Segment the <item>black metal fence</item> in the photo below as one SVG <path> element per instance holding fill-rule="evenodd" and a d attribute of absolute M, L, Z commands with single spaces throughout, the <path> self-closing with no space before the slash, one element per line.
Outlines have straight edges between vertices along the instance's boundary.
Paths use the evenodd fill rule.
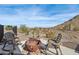
<path fill-rule="evenodd" d="M 4 35 L 4 25 L 1 25 L 0 23 L 0 42 L 1 42 Z M 14 26 L 13 29 L 14 34 L 17 35 L 17 26 Z"/>
<path fill-rule="evenodd" d="M 17 26 L 14 26 L 13 29 L 14 34 L 17 35 Z"/>
<path fill-rule="evenodd" d="M 4 33 L 4 25 L 0 25 L 0 41 L 1 43 Z"/>

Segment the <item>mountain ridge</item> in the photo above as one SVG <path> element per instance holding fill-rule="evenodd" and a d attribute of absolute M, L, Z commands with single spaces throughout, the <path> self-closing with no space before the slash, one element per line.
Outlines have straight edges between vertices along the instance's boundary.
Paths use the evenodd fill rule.
<path fill-rule="evenodd" d="M 71 26 L 71 29 L 73 25 L 74 28 L 71 30 L 75 30 L 73 29 L 78 28 L 78 30 L 79 30 L 78 26 L 79 28 L 78 24 L 79 26 L 79 15 L 76 15 L 76 16 L 69 20 L 63 23 L 53 27 L 51 28 L 59 30 L 59 29 L 62 30 L 66 30 L 64 28 L 68 26 Z"/>

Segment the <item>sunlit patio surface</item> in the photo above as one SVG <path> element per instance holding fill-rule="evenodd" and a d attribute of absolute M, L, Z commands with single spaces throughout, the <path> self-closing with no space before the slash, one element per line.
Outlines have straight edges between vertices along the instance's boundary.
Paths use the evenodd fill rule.
<path fill-rule="evenodd" d="M 19 42 L 22 44 L 16 45 L 16 47 L 14 51 L 14 55 L 27 55 L 28 51 L 25 51 L 23 48 L 23 44 L 26 42 L 24 41 Z M 64 46 L 60 46 L 60 47 L 62 51 L 63 55 L 79 55 L 79 54 L 75 52 L 75 50 Z M 49 50 L 46 50 L 46 54 L 44 53 L 38 53 L 38 55 L 47 55 L 45 54 L 50 55 L 56 55 L 56 52 L 54 48 L 49 48 Z M 4 44 L 0 45 L 0 54 L 2 55 L 6 55 L 10 53 L 7 51 L 3 51 L 2 49 L 3 45 Z M 6 46 L 8 47 L 4 48 L 8 50 L 9 48 L 12 49 L 10 47 L 12 46 Z M 59 50 L 59 54 L 60 56 L 60 52 Z M 35 53 L 35 55 L 36 55 L 36 54 Z"/>
<path fill-rule="evenodd" d="M 16 46 L 14 51 L 14 55 L 21 55 L 21 52 L 18 46 Z M 4 44 L 0 45 L 0 54 L 2 55 L 6 55 L 10 53 L 7 51 L 3 51 L 2 49 L 3 45 Z M 8 50 L 13 48 L 12 47 L 11 45 L 9 46 L 5 45 L 8 46 L 4 49 Z M 11 48 L 10 49 L 10 47 L 11 47 Z"/>
<path fill-rule="evenodd" d="M 75 50 L 64 46 L 60 46 L 60 47 L 62 51 L 63 55 L 79 55 L 79 54 L 75 52 Z M 56 55 L 56 52 L 54 48 L 48 48 L 50 49 L 46 51 L 47 55 Z M 18 46 L 21 52 L 21 54 L 27 54 L 27 51 L 24 51 L 22 46 L 23 45 L 25 41 L 20 42 L 23 44 L 21 45 L 18 45 Z M 43 53 L 41 53 L 41 55 L 46 55 Z M 60 56 L 60 51 L 59 54 Z"/>

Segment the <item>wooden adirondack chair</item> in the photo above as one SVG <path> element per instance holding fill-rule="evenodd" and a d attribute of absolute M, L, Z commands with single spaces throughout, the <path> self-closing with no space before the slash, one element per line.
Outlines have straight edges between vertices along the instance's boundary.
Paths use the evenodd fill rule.
<path fill-rule="evenodd" d="M 5 39 L 4 45 L 2 49 L 2 50 L 7 51 L 11 52 L 8 54 L 13 54 L 14 48 L 15 50 L 15 38 L 14 33 L 10 32 L 6 32 L 4 35 L 4 39 Z M 13 46 L 11 50 L 7 50 L 4 48 L 8 46 L 5 44 L 7 44 L 11 44 Z"/>
<path fill-rule="evenodd" d="M 57 37 L 53 40 L 49 40 L 49 41 L 52 45 L 52 47 L 53 45 L 56 51 L 56 55 L 60 54 L 59 53 L 58 50 L 58 48 L 62 56 L 62 52 L 60 48 L 60 45 L 62 37 L 61 33 L 59 33 Z"/>

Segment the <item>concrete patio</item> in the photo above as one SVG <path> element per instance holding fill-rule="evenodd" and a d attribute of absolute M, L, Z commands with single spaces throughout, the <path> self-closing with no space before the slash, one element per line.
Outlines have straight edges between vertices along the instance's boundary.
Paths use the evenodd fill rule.
<path fill-rule="evenodd" d="M 60 46 L 60 47 L 62 51 L 63 55 L 79 55 L 79 53 L 76 53 L 75 50 L 64 46 Z M 56 53 L 55 49 L 53 48 L 48 48 L 50 49 L 46 51 L 47 53 L 47 55 L 55 55 Z M 18 46 L 22 54 L 27 54 L 27 51 L 24 51 L 22 46 L 23 45 L 25 41 L 20 42 L 23 44 L 21 45 L 18 45 Z M 42 54 L 40 55 L 44 55 L 46 54 Z M 59 55 L 60 55 L 60 54 L 59 53 Z"/>

